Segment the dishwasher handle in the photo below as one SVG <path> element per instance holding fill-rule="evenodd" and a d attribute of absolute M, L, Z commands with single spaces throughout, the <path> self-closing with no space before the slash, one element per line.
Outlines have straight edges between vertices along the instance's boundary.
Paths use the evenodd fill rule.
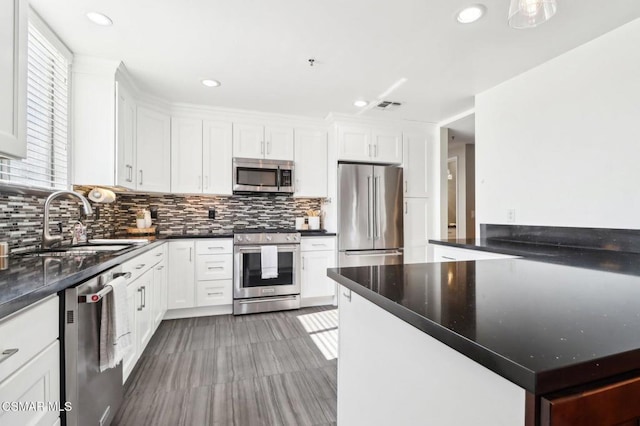
<path fill-rule="evenodd" d="M 97 303 L 101 301 L 106 295 L 112 291 L 112 286 L 107 283 L 103 287 L 103 288 L 96 293 L 89 294 L 78 296 L 78 303 Z M 126 279 L 130 279 L 132 275 L 130 271 L 125 273 L 114 273 L 113 278 L 123 277 Z"/>

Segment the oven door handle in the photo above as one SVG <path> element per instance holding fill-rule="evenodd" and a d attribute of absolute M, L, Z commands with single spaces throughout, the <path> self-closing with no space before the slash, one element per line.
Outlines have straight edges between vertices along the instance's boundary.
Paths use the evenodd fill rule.
<path fill-rule="evenodd" d="M 247 252 L 260 252 L 262 246 L 236 246 L 236 251 L 240 253 Z M 289 251 L 295 251 L 299 249 L 300 245 L 283 245 L 273 244 L 278 247 L 278 252 L 284 251 L 280 249 L 283 249 Z M 272 244 L 266 243 L 265 245 L 272 245 Z"/>
<path fill-rule="evenodd" d="M 281 301 L 296 300 L 297 296 L 293 295 L 295 296 L 276 297 L 262 298 L 246 299 L 242 299 L 236 300 L 240 305 L 249 304 L 259 303 L 261 302 L 268 301 L 267 300 L 272 302 Z"/>

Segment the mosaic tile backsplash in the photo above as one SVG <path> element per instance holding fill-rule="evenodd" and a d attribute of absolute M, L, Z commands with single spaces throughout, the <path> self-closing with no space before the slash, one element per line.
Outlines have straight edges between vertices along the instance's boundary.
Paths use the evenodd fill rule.
<path fill-rule="evenodd" d="M 88 226 L 88 238 L 105 238 L 126 237 L 126 227 L 135 227 L 135 212 L 140 209 L 157 209 L 159 218 L 152 220 L 160 234 L 198 234 L 213 232 L 231 231 L 235 228 L 294 228 L 295 217 L 306 216 L 306 210 L 321 210 L 321 199 L 300 199 L 287 196 L 259 195 L 245 195 L 229 197 L 197 196 L 187 196 L 167 194 L 141 194 L 119 193 L 114 204 L 93 204 L 95 214 L 83 221 Z M 0 241 L 8 241 L 12 252 L 36 248 L 41 244 L 43 212 L 46 196 L 28 195 L 17 195 L 0 192 Z M 53 203 L 51 211 L 51 233 L 58 234 L 57 224 L 62 223 L 66 243 L 70 242 L 70 229 L 81 216 L 80 203 L 76 200 L 62 198 Z M 86 194 L 90 188 L 76 186 L 75 191 Z M 208 219 L 210 208 L 215 209 L 215 219 Z"/>

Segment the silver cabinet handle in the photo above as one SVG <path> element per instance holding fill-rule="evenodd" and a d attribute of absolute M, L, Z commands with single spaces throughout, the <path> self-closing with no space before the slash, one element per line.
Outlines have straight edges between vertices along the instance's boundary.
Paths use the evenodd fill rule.
<path fill-rule="evenodd" d="M 142 311 L 143 307 L 142 297 L 142 287 L 141 287 L 137 290 L 139 294 L 140 292 L 140 304 L 137 309 L 138 311 Z"/>
<path fill-rule="evenodd" d="M 261 141 L 261 154 L 264 154 L 264 141 Z"/>
<path fill-rule="evenodd" d="M 215 246 L 208 246 L 210 247 L 206 247 L 210 250 L 223 250 L 224 248 L 225 247 Z"/>
<path fill-rule="evenodd" d="M 405 201 L 405 209 L 404 213 L 407 214 L 408 212 L 408 202 Z"/>
<path fill-rule="evenodd" d="M 404 193 L 406 194 L 408 190 L 408 183 L 406 179 L 404 182 Z"/>
<path fill-rule="evenodd" d="M 445 256 L 440 256 L 444 259 L 450 260 L 454 260 L 454 261 L 458 259 L 456 259 L 451 257 Z"/>
<path fill-rule="evenodd" d="M 209 270 L 222 270 L 226 268 L 219 266 L 215 267 L 210 267 L 206 268 Z"/>
<path fill-rule="evenodd" d="M 157 267 L 156 270 L 162 270 L 164 267 L 164 265 L 161 265 Z"/>
<path fill-rule="evenodd" d="M 374 157 L 378 158 L 376 157 L 378 157 L 378 146 L 376 143 L 374 146 Z"/>
<path fill-rule="evenodd" d="M 139 185 L 143 185 L 143 170 L 141 170 L 143 169 L 139 170 Z"/>
<path fill-rule="evenodd" d="M 208 296 L 221 296 L 225 293 L 221 292 L 215 292 L 211 293 L 207 293 Z"/>
<path fill-rule="evenodd" d="M 142 307 L 145 308 L 146 306 L 146 286 L 142 286 L 143 294 L 142 292 L 143 296 L 143 303 Z"/>
<path fill-rule="evenodd" d="M 315 247 L 325 247 L 328 245 L 324 244 L 313 244 L 312 242 L 312 246 Z"/>
<path fill-rule="evenodd" d="M 351 301 L 351 290 L 347 289 L 343 291 L 343 295 L 350 303 Z"/>
<path fill-rule="evenodd" d="M 164 254 L 161 252 L 159 253 L 158 254 L 157 252 L 156 257 L 162 256 Z"/>
<path fill-rule="evenodd" d="M 14 348 L 12 349 L 8 349 L 3 351 L 0 355 L 2 355 L 2 358 L 0 359 L 0 363 L 4 362 L 12 356 L 19 352 L 19 350 L 18 348 Z"/>
<path fill-rule="evenodd" d="M 190 246 L 189 251 L 189 262 L 193 261 L 192 260 L 192 249 Z"/>
<path fill-rule="evenodd" d="M 140 264 L 136 266 L 135 269 L 138 270 L 139 270 L 145 267 L 146 264 Z"/>
<path fill-rule="evenodd" d="M 267 154 L 270 154 L 271 150 L 271 141 L 267 141 L 266 144 L 267 150 Z"/>
<path fill-rule="evenodd" d="M 305 267 L 305 258 L 303 257 L 301 258 L 302 264 L 302 268 L 304 271 Z"/>

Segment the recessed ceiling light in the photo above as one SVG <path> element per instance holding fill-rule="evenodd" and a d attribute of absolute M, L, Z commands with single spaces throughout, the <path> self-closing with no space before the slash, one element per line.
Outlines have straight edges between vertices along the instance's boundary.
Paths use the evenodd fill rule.
<path fill-rule="evenodd" d="M 369 103 L 367 101 L 361 100 L 356 100 L 353 104 L 354 106 L 359 107 L 364 107 L 368 105 Z"/>
<path fill-rule="evenodd" d="M 109 26 L 113 24 L 113 21 L 107 16 L 101 13 L 95 12 L 88 12 L 86 15 L 88 19 L 92 21 L 94 23 L 101 26 Z"/>
<path fill-rule="evenodd" d="M 205 79 L 201 81 L 203 85 L 207 86 L 208 87 L 217 87 L 221 85 L 221 84 L 219 81 L 210 79 Z"/>
<path fill-rule="evenodd" d="M 466 24 L 472 23 L 480 19 L 484 14 L 486 10 L 485 6 L 481 4 L 473 4 L 459 11 L 456 18 L 459 23 Z"/>

